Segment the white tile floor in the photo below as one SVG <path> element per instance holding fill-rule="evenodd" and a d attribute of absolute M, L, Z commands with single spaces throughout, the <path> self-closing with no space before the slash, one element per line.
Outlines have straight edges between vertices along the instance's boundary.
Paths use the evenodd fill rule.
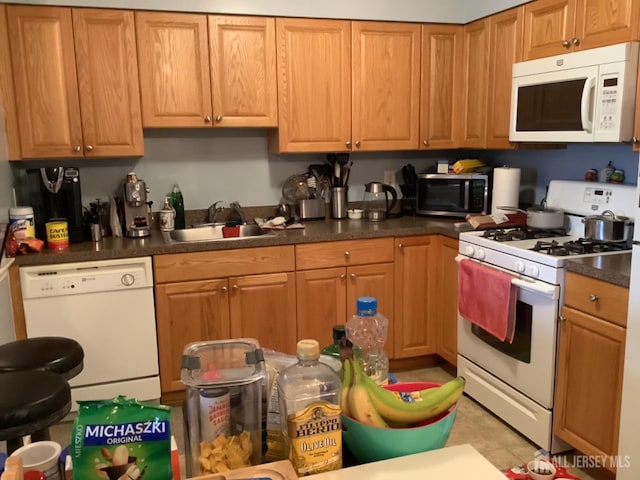
<path fill-rule="evenodd" d="M 498 468 L 502 470 L 515 466 L 524 464 L 533 459 L 538 447 L 530 442 L 472 399 L 466 396 L 460 400 L 456 421 L 446 446 L 469 443 Z M 428 381 L 442 383 L 453 377 L 446 369 L 438 367 L 401 372 L 396 374 L 399 381 Z M 172 433 L 175 437 L 178 444 L 179 452 L 184 453 L 184 432 L 181 408 L 174 408 L 172 414 Z M 569 468 L 570 473 L 578 476 L 582 480 L 613 480 L 616 476 L 604 470 L 589 470 Z M 52 439 L 64 446 L 70 444 L 71 432 L 71 422 L 66 422 L 50 428 Z M 566 464 L 573 464 L 572 455 L 567 455 Z"/>

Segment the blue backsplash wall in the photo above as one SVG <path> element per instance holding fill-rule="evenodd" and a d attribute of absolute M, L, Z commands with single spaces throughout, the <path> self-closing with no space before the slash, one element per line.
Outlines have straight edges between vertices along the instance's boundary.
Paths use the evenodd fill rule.
<path fill-rule="evenodd" d="M 87 159 L 69 161 L 11 162 L 14 183 L 18 183 L 23 169 L 45 165 L 72 165 L 80 168 L 84 204 L 97 199 L 120 194 L 121 184 L 128 171 L 134 170 L 146 182 L 151 191 L 150 197 L 154 202 L 154 210 L 159 209 L 165 196 L 175 181 L 183 191 L 187 210 L 205 208 L 218 199 L 226 204 L 237 199 L 243 206 L 274 205 L 280 201 L 282 184 L 289 175 L 305 172 L 309 164 L 325 162 L 325 154 L 283 155 L 269 154 L 267 150 L 267 134 L 265 130 L 170 130 L 145 130 L 145 156 L 141 158 Z M 610 161 L 626 173 L 625 183 L 636 184 L 638 172 L 638 154 L 633 152 L 630 145 L 578 144 L 559 149 L 543 150 L 485 151 L 458 150 L 452 151 L 354 153 L 350 155 L 354 163 L 350 179 L 349 201 L 362 200 L 365 182 L 382 181 L 385 171 L 394 169 L 399 184 L 401 180 L 400 168 L 410 162 L 421 172 L 434 165 L 437 159 L 448 159 L 451 163 L 460 158 L 481 158 L 495 166 L 507 165 L 522 168 L 521 201 L 525 203 L 539 202 L 544 196 L 546 186 L 551 179 L 582 179 L 585 171 L 591 168 L 601 169 Z M 1 198 L 11 198 L 5 191 L 11 187 L 11 179 L 4 183 L 0 187 L 5 193 Z M 4 214 L 9 205 L 8 199 L 5 207 L 0 200 L 0 208 Z"/>

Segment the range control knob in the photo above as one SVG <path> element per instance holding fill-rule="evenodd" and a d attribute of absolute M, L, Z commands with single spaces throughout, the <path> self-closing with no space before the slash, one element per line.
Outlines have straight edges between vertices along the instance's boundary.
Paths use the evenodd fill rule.
<path fill-rule="evenodd" d="M 538 266 L 534 265 L 533 265 L 530 270 L 530 275 L 533 277 L 538 277 L 540 273 L 540 270 Z"/>
<path fill-rule="evenodd" d="M 475 250 L 473 246 L 469 245 L 468 244 L 465 248 L 465 254 L 470 257 L 473 257 L 474 253 Z"/>
<path fill-rule="evenodd" d="M 483 260 L 485 257 L 485 251 L 482 249 L 478 249 L 475 254 L 474 258 L 481 260 Z"/>
<path fill-rule="evenodd" d="M 525 270 L 525 266 L 524 262 L 520 261 L 516 261 L 514 266 L 516 271 L 520 273 L 523 273 Z"/>
<path fill-rule="evenodd" d="M 135 282 L 135 277 L 131 274 L 127 273 L 121 276 L 121 284 L 127 287 L 132 286 Z"/>

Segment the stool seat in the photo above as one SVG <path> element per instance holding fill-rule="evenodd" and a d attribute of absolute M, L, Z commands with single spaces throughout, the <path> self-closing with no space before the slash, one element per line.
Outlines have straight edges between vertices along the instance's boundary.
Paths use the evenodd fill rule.
<path fill-rule="evenodd" d="M 68 382 L 60 375 L 52 372 L 33 370 L 0 373 L 0 427 L 0 439 L 8 441 L 46 429 L 63 418 L 68 414 L 71 408 L 71 394 Z"/>
<path fill-rule="evenodd" d="M 75 340 L 62 337 L 35 337 L 0 345 L 0 372 L 9 372 L 23 370 L 44 370 L 53 372 L 61 375 L 68 380 L 74 377 L 82 371 L 83 366 L 84 352 L 80 344 Z"/>

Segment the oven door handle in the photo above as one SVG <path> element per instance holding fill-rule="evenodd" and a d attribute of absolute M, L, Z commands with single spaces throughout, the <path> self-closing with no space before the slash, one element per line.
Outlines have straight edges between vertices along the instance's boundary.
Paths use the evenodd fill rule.
<path fill-rule="evenodd" d="M 512 284 L 524 290 L 526 290 L 536 294 L 545 296 L 557 300 L 559 297 L 559 289 L 557 286 L 548 284 L 528 277 L 521 276 L 517 276 L 512 272 L 502 268 L 488 265 L 460 254 L 455 257 L 455 261 L 458 263 L 463 260 L 469 260 L 489 268 L 507 273 L 513 277 L 511 281 Z"/>

